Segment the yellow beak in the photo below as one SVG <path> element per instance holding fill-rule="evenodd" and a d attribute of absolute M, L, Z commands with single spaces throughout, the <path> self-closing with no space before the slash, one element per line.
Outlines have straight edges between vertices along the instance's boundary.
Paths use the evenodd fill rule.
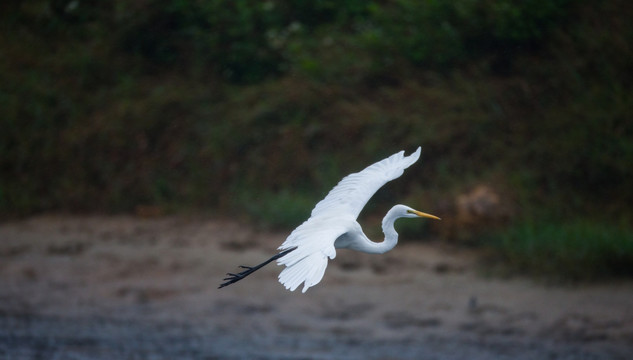
<path fill-rule="evenodd" d="M 412 212 L 417 215 L 421 217 L 431 218 L 432 219 L 441 220 L 440 218 L 434 215 L 433 215 L 426 213 L 415 210 L 412 211 Z"/>

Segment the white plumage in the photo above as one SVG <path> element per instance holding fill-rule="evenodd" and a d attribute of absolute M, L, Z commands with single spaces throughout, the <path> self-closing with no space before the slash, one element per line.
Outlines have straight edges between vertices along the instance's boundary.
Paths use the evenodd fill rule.
<path fill-rule="evenodd" d="M 335 215 L 344 213 L 352 216 L 356 219 L 366 204 L 379 188 L 388 182 L 401 176 L 405 170 L 419 159 L 421 151 L 420 146 L 416 151 L 410 155 L 405 157 L 403 150 L 385 159 L 369 166 L 359 173 L 354 173 L 345 177 L 329 192 L 327 196 L 316 205 L 311 214 L 312 217 L 323 215 Z"/>
<path fill-rule="evenodd" d="M 255 267 L 240 266 L 246 270 L 237 274 L 230 273 L 220 288 L 238 281 L 274 260 L 285 267 L 279 275 L 279 281 L 289 290 L 294 291 L 303 283 L 302 292 L 319 283 L 324 275 L 329 259 L 335 259 L 337 248 L 346 248 L 368 253 L 379 254 L 389 251 L 397 244 L 398 235 L 394 228 L 395 219 L 406 217 L 424 217 L 438 219 L 438 217 L 418 211 L 404 205 L 396 205 L 389 210 L 383 220 L 382 226 L 385 237 L 384 241 L 377 243 L 372 241 L 364 234 L 360 225 L 356 220 L 368 200 L 386 183 L 401 176 L 405 170 L 419 159 L 421 150 L 419 147 L 415 152 L 408 156 L 404 156 L 404 150 L 366 168 L 360 172 L 351 174 L 342 179 L 312 211 L 311 217 L 293 231 L 279 248 L 280 253 Z"/>
<path fill-rule="evenodd" d="M 370 241 L 363 232 L 356 220 L 365 205 L 378 189 L 388 182 L 401 176 L 405 170 L 420 158 L 421 147 L 412 154 L 404 157 L 404 150 L 366 168 L 360 172 L 351 174 L 342 179 L 312 211 L 310 218 L 292 232 L 278 250 L 286 250 L 296 246 L 295 250 L 277 260 L 277 264 L 287 266 L 279 275 L 279 281 L 288 289 L 293 291 L 303 282 L 303 292 L 320 282 L 327 266 L 328 258 L 334 259 L 336 255 L 336 248 L 345 248 L 374 253 L 387 251 L 394 247 L 398 237 L 394 229 L 395 238 L 384 242 L 384 249 L 380 249 L 380 245 Z"/>

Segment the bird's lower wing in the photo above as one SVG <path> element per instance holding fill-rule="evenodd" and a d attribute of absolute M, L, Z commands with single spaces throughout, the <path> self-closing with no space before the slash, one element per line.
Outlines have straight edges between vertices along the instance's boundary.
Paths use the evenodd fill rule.
<path fill-rule="evenodd" d="M 339 219 L 327 219 L 311 218 L 293 231 L 279 249 L 284 250 L 296 247 L 296 249 L 277 260 L 278 265 L 283 265 L 287 267 L 279 274 L 279 280 L 288 290 L 293 291 L 304 282 L 303 293 L 309 288 L 319 283 L 323 277 L 329 258 L 334 259 L 336 255 L 334 243 L 338 237 L 348 231 L 348 227 Z"/>
<path fill-rule="evenodd" d="M 294 291 L 301 283 L 305 283 L 301 293 L 304 293 L 311 287 L 319 283 L 323 277 L 328 263 L 328 257 L 322 253 L 313 253 L 292 265 L 287 267 L 280 273 L 279 278 L 280 283 L 282 283 L 287 290 Z"/>
<path fill-rule="evenodd" d="M 404 156 L 404 150 L 369 166 L 360 172 L 351 174 L 342 179 L 328 194 L 327 196 L 316 205 L 311 214 L 313 216 L 338 216 L 345 215 L 352 216 L 356 219 L 365 205 L 378 189 L 388 182 L 401 176 L 405 170 L 419 159 L 421 150 L 419 147 L 415 152 L 408 156 Z"/>

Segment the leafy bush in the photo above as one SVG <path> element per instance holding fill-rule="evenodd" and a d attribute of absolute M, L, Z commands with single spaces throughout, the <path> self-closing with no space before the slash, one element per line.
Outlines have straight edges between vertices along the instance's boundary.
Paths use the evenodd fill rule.
<path fill-rule="evenodd" d="M 288 70 L 286 55 L 289 39 L 301 32 L 304 40 L 310 37 L 312 30 L 323 24 L 346 23 L 366 13 L 364 2 L 360 1 L 339 2 L 329 1 L 264 1 L 255 3 L 247 0 L 228 0 L 188 1 L 172 0 L 168 1 L 151 1 L 142 5 L 122 3 L 119 10 L 122 28 L 118 36 L 118 41 L 124 51 L 136 54 L 153 63 L 160 65 L 192 66 L 198 68 L 211 67 L 224 78 L 236 83 L 252 83 L 276 76 Z"/>
<path fill-rule="evenodd" d="M 538 1 L 474 1 L 470 0 L 444 1 L 429 0 L 419 1 L 400 0 L 381 4 L 375 3 L 370 7 L 371 15 L 367 20 L 369 24 L 365 38 L 370 46 L 383 56 L 390 57 L 397 54 L 403 55 L 412 62 L 426 67 L 442 69 L 483 57 L 493 57 L 497 62 L 508 61 L 518 49 L 536 47 L 546 35 L 564 19 L 572 0 L 561 0 L 551 1 L 546 4 Z"/>

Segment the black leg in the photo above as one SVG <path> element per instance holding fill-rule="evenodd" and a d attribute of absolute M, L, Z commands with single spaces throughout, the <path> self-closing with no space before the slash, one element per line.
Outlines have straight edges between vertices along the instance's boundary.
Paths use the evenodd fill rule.
<path fill-rule="evenodd" d="M 284 251 L 274 256 L 262 263 L 252 267 L 248 266 L 244 266 L 240 265 L 239 267 L 245 270 L 236 274 L 234 273 L 227 273 L 228 277 L 224 278 L 224 282 L 217 288 L 222 288 L 229 285 L 241 280 L 269 263 L 280 258 L 293 251 L 298 247 L 295 246 Z"/>

